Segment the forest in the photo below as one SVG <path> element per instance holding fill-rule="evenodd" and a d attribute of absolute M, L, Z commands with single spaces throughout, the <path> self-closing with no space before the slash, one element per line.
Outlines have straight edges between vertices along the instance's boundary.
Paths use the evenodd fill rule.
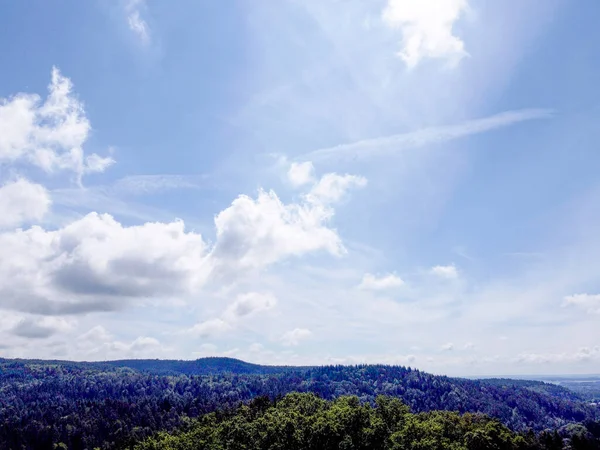
<path fill-rule="evenodd" d="M 133 360 L 96 363 L 0 359 L 0 448 L 17 450 L 66 448 L 76 450 L 150 448 L 160 448 L 165 439 L 175 448 L 517 448 L 598 448 L 600 409 L 576 393 L 557 385 L 540 382 L 502 379 L 472 380 L 431 375 L 408 367 L 375 365 L 307 367 L 280 367 L 255 365 L 228 358 L 206 358 L 194 361 Z M 380 419 L 378 409 L 382 398 L 398 400 L 412 415 L 385 429 L 385 439 L 378 434 L 378 444 L 366 444 L 370 438 L 361 435 L 370 425 L 344 434 L 332 424 L 325 428 L 347 444 L 336 447 L 312 447 L 295 434 L 308 432 L 306 428 L 329 417 L 343 405 L 348 411 L 374 423 Z M 290 412 L 279 410 L 290 404 L 291 399 L 318 405 L 320 409 L 305 418 L 295 415 L 291 424 L 273 423 L 272 427 L 293 427 L 296 441 L 278 441 L 271 447 L 238 446 L 228 435 L 215 432 L 242 420 L 247 433 L 261 422 Z M 408 446 L 398 435 L 408 418 L 424 430 L 443 429 L 450 422 L 459 423 L 460 435 L 438 438 L 453 445 L 428 446 L 422 443 Z M 503 442 L 478 447 L 467 437 L 481 432 L 486 426 L 502 430 Z M 204 447 L 189 447 L 190 436 L 201 436 L 211 445 Z M 208 423 L 214 423 L 214 434 L 207 435 Z M 238 436 L 245 442 L 249 442 L 243 433 Z M 255 408 L 249 416 L 245 408 Z M 260 408 L 260 421 L 255 409 Z"/>
<path fill-rule="evenodd" d="M 353 449 L 360 450 L 443 449 L 462 450 L 497 449 L 561 449 L 565 443 L 558 432 L 543 432 L 536 436 L 533 432 L 523 434 L 515 433 L 499 422 L 484 415 L 467 413 L 462 416 L 454 412 L 438 411 L 414 414 L 400 400 L 385 396 L 377 396 L 374 407 L 367 403 L 361 403 L 356 396 L 344 396 L 332 401 L 325 401 L 312 394 L 295 394 L 287 395 L 278 401 L 272 402 L 267 398 L 260 397 L 228 414 L 208 414 L 190 424 L 185 431 L 172 434 L 160 433 L 135 446 L 136 450 L 258 449 L 273 450 L 316 450 Z M 596 438 L 584 428 L 577 428 L 566 440 L 569 448 L 576 449 L 594 448 Z"/>

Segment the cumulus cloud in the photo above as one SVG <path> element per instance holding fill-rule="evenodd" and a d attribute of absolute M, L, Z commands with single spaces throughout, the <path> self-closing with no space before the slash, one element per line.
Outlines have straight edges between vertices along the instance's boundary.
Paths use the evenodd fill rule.
<path fill-rule="evenodd" d="M 72 323 L 63 318 L 51 317 L 34 318 L 29 317 L 21 319 L 11 330 L 12 334 L 21 337 L 35 339 L 40 339 L 47 338 L 59 332 L 69 331 L 73 325 Z"/>
<path fill-rule="evenodd" d="M 333 210 L 316 205 L 304 204 L 284 204 L 273 191 L 268 192 L 261 190 L 256 200 L 244 195 L 238 197 L 231 206 L 217 215 L 215 221 L 217 232 L 217 241 L 213 254 L 229 268 L 233 267 L 260 268 L 289 256 L 300 256 L 307 253 L 322 250 L 334 255 L 340 255 L 345 251 L 337 232 L 326 225 L 333 215 Z"/>
<path fill-rule="evenodd" d="M 576 307 L 583 310 L 588 313 L 593 314 L 600 314 L 600 294 L 593 295 L 587 294 L 578 294 L 565 297 L 563 304 L 563 307 Z"/>
<path fill-rule="evenodd" d="M 220 318 L 214 318 L 197 324 L 192 327 L 185 332 L 191 335 L 204 338 L 216 335 L 231 329 L 231 325 L 226 321 Z"/>
<path fill-rule="evenodd" d="M 384 290 L 399 287 L 405 284 L 401 278 L 394 274 L 389 274 L 379 277 L 368 273 L 364 275 L 364 276 L 359 286 L 360 289 L 371 290 Z"/>
<path fill-rule="evenodd" d="M 458 272 L 457 268 L 453 265 L 449 265 L 445 266 L 438 265 L 430 269 L 430 273 L 441 278 L 450 279 L 458 279 Z"/>
<path fill-rule="evenodd" d="M 282 344 L 288 346 L 296 346 L 300 344 L 300 342 L 309 338 L 312 336 L 312 332 L 310 330 L 302 328 L 295 328 L 295 329 L 287 332 L 282 335 L 281 340 Z"/>
<path fill-rule="evenodd" d="M 76 350 L 79 354 L 87 355 L 90 358 L 106 360 L 118 358 L 141 358 L 156 357 L 160 355 L 166 355 L 170 350 L 165 347 L 155 338 L 147 336 L 140 336 L 130 342 L 119 341 L 109 332 L 103 326 L 96 326 L 88 331 L 78 336 L 75 342 Z"/>
<path fill-rule="evenodd" d="M 195 292 L 208 281 L 225 273 L 235 278 L 240 270 L 263 268 L 280 260 L 317 251 L 325 251 L 334 255 L 342 255 L 344 248 L 336 231 L 328 226 L 334 212 L 331 206 L 307 202 L 283 204 L 274 192 L 260 191 L 256 200 L 242 195 L 215 217 L 217 240 L 210 248 L 200 234 L 186 231 L 183 221 L 125 226 L 109 215 L 92 213 L 57 230 L 46 230 L 38 226 L 0 233 L 0 247 L 4 249 L 0 257 L 0 307 L 42 314 L 67 314 L 114 310 L 128 305 L 131 299 L 185 295 Z M 239 299 L 230 314 L 236 314 L 263 305 L 266 299 L 254 295 Z"/>
<path fill-rule="evenodd" d="M 59 69 L 53 67 L 48 97 L 43 102 L 39 96 L 34 94 L 19 94 L 9 99 L 0 99 L 0 162 L 14 162 L 23 161 L 34 165 L 48 172 L 60 170 L 69 170 L 76 172 L 79 182 L 84 173 L 103 171 L 114 162 L 111 157 L 102 157 L 96 154 L 84 156 L 83 146 L 87 139 L 90 131 L 90 124 L 85 114 L 83 106 L 72 93 L 73 85 L 69 79 L 61 75 Z"/>
<path fill-rule="evenodd" d="M 233 267 L 240 268 L 261 268 L 287 257 L 303 255 L 310 252 L 323 251 L 339 256 L 346 251 L 336 231 L 328 226 L 334 214 L 334 210 L 331 205 L 340 199 L 350 188 L 366 186 L 366 179 L 358 176 L 328 173 L 313 185 L 309 193 L 305 195 L 303 202 L 284 204 L 273 191 L 259 190 L 257 200 L 245 195 L 239 196 L 229 207 L 216 216 L 217 241 L 212 255 L 220 261 L 222 269 L 229 270 Z"/>
<path fill-rule="evenodd" d="M 112 336 L 103 326 L 97 325 L 92 328 L 86 332 L 78 336 L 78 342 L 102 342 L 110 340 Z"/>
<path fill-rule="evenodd" d="M 311 161 L 305 161 L 307 162 L 296 163 L 292 163 L 289 169 L 287 174 L 289 182 L 295 187 L 300 187 L 313 182 L 315 178 L 314 173 L 314 167 Z"/>
<path fill-rule="evenodd" d="M 399 55 L 410 69 L 414 67 L 422 60 L 426 58 L 446 59 L 451 64 L 456 64 L 467 55 L 463 41 L 454 34 L 453 28 L 455 24 L 468 9 L 468 0 L 389 0 L 382 14 L 383 21 L 390 27 L 400 30 L 403 35 Z"/>
<path fill-rule="evenodd" d="M 22 178 L 20 178 L 15 181 L 7 183 L 0 187 L 0 228 L 8 228 L 18 226 L 26 222 L 38 221 L 44 217 L 48 210 L 51 204 L 51 199 L 49 193 L 43 186 L 34 183 Z"/>
<path fill-rule="evenodd" d="M 163 223 L 147 223 L 143 225 L 126 227 L 110 216 L 92 213 L 60 229 L 48 232 L 37 225 L 27 230 L 19 230 L 0 234 L 0 246 L 3 250 L 0 260 L 0 306 L 15 309 L 43 314 L 58 314 L 117 309 L 125 305 L 128 298 L 163 296 L 185 293 L 202 284 L 208 274 L 205 244 L 199 234 L 185 231 L 183 222 Z"/>
<path fill-rule="evenodd" d="M 335 210 L 330 206 L 352 187 L 365 185 L 366 179 L 349 175 L 326 174 L 319 182 L 313 179 L 311 165 L 299 164 L 292 176 L 296 183 L 312 182 L 312 190 L 297 203 L 284 204 L 274 192 L 259 191 L 257 198 L 241 195 L 215 217 L 216 241 L 209 246 L 200 234 L 186 230 L 183 221 L 177 220 L 169 223 L 149 222 L 139 225 L 124 225 L 110 215 L 93 212 L 62 227 L 51 229 L 35 226 L 8 231 L 13 227 L 40 221 L 50 208 L 51 200 L 45 188 L 21 177 L 0 187 L 0 228 L 6 228 L 0 235 L 0 308 L 50 316 L 121 309 L 140 299 L 188 296 L 224 274 L 234 278 L 246 269 L 261 269 L 289 257 L 299 257 L 312 252 L 321 251 L 340 256 L 345 251 L 338 233 L 329 225 Z M 103 171 L 114 162 L 111 158 L 84 154 L 83 147 L 91 130 L 82 105 L 73 94 L 71 81 L 54 68 L 48 96 L 45 100 L 35 95 L 20 94 L 0 102 L 0 162 L 32 164 L 48 172 L 68 170 L 77 173 L 77 182 L 86 173 Z M 251 293 L 238 297 L 222 316 L 230 321 L 274 307 L 277 299 L 267 294 Z M 52 332 L 43 322 L 28 320 L 16 327 L 14 333 L 40 335 Z M 225 326 L 223 318 L 196 326 L 197 333 Z M 131 1 L 128 7 L 132 11 L 143 6 L 143 2 Z"/>
<path fill-rule="evenodd" d="M 263 293 L 252 292 L 238 295 L 236 299 L 225 311 L 224 316 L 230 320 L 236 320 L 241 318 L 248 317 L 261 312 L 270 310 L 276 306 L 277 300 L 275 296 L 269 293 Z"/>
<path fill-rule="evenodd" d="M 150 337 L 142 336 L 137 338 L 127 346 L 129 350 L 135 353 L 141 352 L 159 347 L 160 347 L 160 343 L 157 339 Z"/>

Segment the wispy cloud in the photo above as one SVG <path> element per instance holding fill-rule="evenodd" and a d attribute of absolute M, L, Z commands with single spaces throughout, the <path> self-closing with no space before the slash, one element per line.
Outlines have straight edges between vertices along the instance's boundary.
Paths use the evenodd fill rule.
<path fill-rule="evenodd" d="M 68 210 L 75 211 L 86 212 L 92 210 L 97 210 L 105 212 L 121 217 L 125 217 L 141 221 L 148 222 L 159 220 L 170 220 L 175 216 L 167 210 L 146 205 L 128 200 L 126 201 L 119 197 L 99 187 L 83 188 L 63 188 L 50 191 L 53 205 L 60 206 Z"/>
<path fill-rule="evenodd" d="M 142 10 L 146 7 L 145 0 L 128 0 L 125 4 L 125 11 L 127 15 L 127 20 L 130 30 L 135 33 L 143 44 L 149 44 L 151 40 L 150 31 L 149 27 L 146 21 L 142 16 Z"/>
<path fill-rule="evenodd" d="M 552 118 L 554 111 L 549 109 L 524 109 L 522 110 L 509 111 L 484 118 L 467 121 L 460 124 L 425 128 L 419 130 L 372 139 L 367 139 L 317 150 L 304 155 L 301 159 L 306 160 L 318 161 L 336 159 L 351 159 L 368 158 L 396 153 L 406 149 L 419 147 L 453 140 L 468 136 L 482 133 L 526 121 Z"/>
<path fill-rule="evenodd" d="M 108 190 L 124 194 L 137 195 L 147 195 L 170 190 L 199 188 L 209 177 L 205 175 L 189 175 L 167 174 L 157 174 L 155 175 L 143 175 L 127 176 L 118 180 L 107 188 Z"/>
<path fill-rule="evenodd" d="M 167 208 L 157 208 L 143 203 L 143 199 L 164 192 L 194 189 L 201 189 L 205 187 L 209 177 L 204 175 L 159 174 L 157 175 L 141 175 L 127 176 L 108 184 L 80 187 L 61 188 L 50 191 L 53 203 L 71 210 L 89 211 L 89 209 L 103 211 L 121 217 L 127 217 L 142 221 L 171 220 L 176 215 Z M 213 191 L 220 188 L 213 183 L 210 187 Z M 133 197 L 141 199 L 133 201 Z"/>

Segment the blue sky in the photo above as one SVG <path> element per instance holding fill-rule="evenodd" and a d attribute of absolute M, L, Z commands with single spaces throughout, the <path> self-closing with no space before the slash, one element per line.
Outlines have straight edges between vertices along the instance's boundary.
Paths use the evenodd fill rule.
<path fill-rule="evenodd" d="M 268 364 L 395 363 L 453 375 L 600 373 L 600 278 L 600 240 L 596 229 L 600 219 L 599 89 L 597 2 L 556 0 L 433 0 L 208 2 L 144 0 L 42 1 L 0 3 L 0 279 L 0 356 L 90 360 L 138 357 L 179 358 L 226 355 Z"/>

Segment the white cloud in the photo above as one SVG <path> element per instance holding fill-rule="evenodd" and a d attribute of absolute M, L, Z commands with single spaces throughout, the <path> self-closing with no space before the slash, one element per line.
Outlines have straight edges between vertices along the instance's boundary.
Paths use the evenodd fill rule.
<path fill-rule="evenodd" d="M 216 258 L 224 263 L 226 268 L 239 267 L 260 268 L 289 256 L 300 256 L 306 253 L 323 250 L 335 255 L 343 254 L 344 249 L 337 233 L 326 225 L 333 215 L 333 210 L 319 205 L 283 204 L 273 191 L 267 192 L 260 190 L 256 200 L 244 195 L 238 197 L 231 206 L 217 215 L 215 221 L 217 232 L 217 242 L 213 253 Z"/>
<path fill-rule="evenodd" d="M 24 161 L 39 167 L 48 172 L 59 170 L 70 170 L 76 172 L 79 180 L 84 173 L 104 170 L 115 161 L 110 158 L 104 158 L 94 154 L 84 157 L 83 146 L 89 135 L 90 125 L 82 105 L 72 94 L 72 82 L 61 74 L 55 66 L 52 70 L 52 76 L 48 96 L 43 103 L 38 95 L 30 94 L 19 94 L 9 99 L 0 99 L 0 161 L 11 162 Z"/>
<path fill-rule="evenodd" d="M 96 154 L 91 154 L 85 158 L 85 164 L 83 168 L 83 173 L 88 173 L 103 172 L 115 162 L 110 156 L 102 157 Z"/>
<path fill-rule="evenodd" d="M 593 295 L 587 294 L 578 294 L 565 297 L 563 304 L 563 307 L 576 307 L 582 309 L 588 313 L 595 314 L 600 314 L 600 294 Z"/>
<path fill-rule="evenodd" d="M 235 301 L 226 308 L 220 318 L 214 318 L 199 323 L 184 331 L 184 333 L 202 337 L 207 337 L 226 332 L 234 329 L 238 326 L 240 321 L 247 319 L 257 314 L 273 309 L 277 305 L 277 300 L 275 296 L 269 293 L 250 292 L 238 295 Z"/>
<path fill-rule="evenodd" d="M 284 345 L 289 346 L 297 346 L 300 342 L 309 338 L 312 336 L 312 332 L 310 330 L 302 328 L 295 328 L 295 329 L 287 332 L 281 337 L 281 341 Z"/>
<path fill-rule="evenodd" d="M 454 348 L 454 344 L 452 343 L 447 343 L 443 345 L 442 344 L 441 350 L 446 351 L 452 351 Z"/>
<path fill-rule="evenodd" d="M 80 342 L 102 342 L 110 340 L 112 336 L 103 326 L 97 325 L 92 328 L 86 332 L 80 335 L 77 340 Z"/>
<path fill-rule="evenodd" d="M 0 233 L 0 245 L 3 249 L 0 259 L 0 307 L 42 314 L 68 314 L 113 310 L 125 307 L 134 299 L 186 296 L 195 292 L 209 280 L 221 281 L 224 274 L 234 279 L 247 269 L 260 269 L 286 258 L 323 250 L 334 255 L 341 255 L 345 250 L 336 231 L 328 226 L 334 211 L 330 206 L 316 203 L 283 204 L 274 192 L 260 191 L 256 200 L 246 196 L 240 196 L 215 218 L 217 240 L 211 249 L 199 234 L 186 231 L 183 221 L 126 226 L 106 214 L 91 213 L 59 229 L 47 230 L 37 226 L 22 230 Z M 240 299 L 229 313 L 236 314 L 248 308 L 264 307 L 273 303 L 272 299 L 254 294 Z"/>
<path fill-rule="evenodd" d="M 222 333 L 231 329 L 231 325 L 223 319 L 219 318 L 213 318 L 215 319 L 210 319 L 195 325 L 186 331 L 187 334 L 189 334 L 200 337 L 208 337 L 216 335 Z"/>
<path fill-rule="evenodd" d="M 19 230 L 0 234 L 0 246 L 3 250 L 0 260 L 0 306 L 43 314 L 75 313 L 88 311 L 117 309 L 127 305 L 128 298 L 165 296 L 189 292 L 204 282 L 209 272 L 206 257 L 206 247 L 200 235 L 185 231 L 183 222 L 163 223 L 147 223 L 143 225 L 125 227 L 110 216 L 92 213 L 60 229 L 50 232 L 36 226 L 26 230 Z"/>
<path fill-rule="evenodd" d="M 313 182 L 315 180 L 314 171 L 314 167 L 311 161 L 305 161 L 307 162 L 298 163 L 292 162 L 287 174 L 289 180 L 293 187 L 300 187 Z"/>
<path fill-rule="evenodd" d="M 394 274 L 389 274 L 379 277 L 368 273 L 364 275 L 364 276 L 359 286 L 360 289 L 375 290 L 384 290 L 399 287 L 405 284 L 401 278 Z"/>
<path fill-rule="evenodd" d="M 562 363 L 585 362 L 597 359 L 600 357 L 600 347 L 584 347 L 573 353 L 527 353 L 527 352 L 519 354 L 515 360 L 518 363 L 541 364 L 557 364 Z"/>
<path fill-rule="evenodd" d="M 238 295 L 236 299 L 226 310 L 224 314 L 224 317 L 230 320 L 235 320 L 251 316 L 261 312 L 270 310 L 276 306 L 277 300 L 275 296 L 269 293 L 263 293 L 252 292 L 244 294 Z"/>
<path fill-rule="evenodd" d="M 304 158 L 309 160 L 350 159 L 366 158 L 394 154 L 409 148 L 416 148 L 457 139 L 468 136 L 478 134 L 530 120 L 545 119 L 552 117 L 553 111 L 545 109 L 523 109 L 525 110 L 508 111 L 481 119 L 467 121 L 460 124 L 426 128 L 401 134 L 397 134 L 378 138 L 366 139 L 354 142 L 316 150 L 305 155 Z"/>
<path fill-rule="evenodd" d="M 458 279 L 458 271 L 454 265 L 450 265 L 444 266 L 439 265 L 434 267 L 430 269 L 430 273 L 441 278 L 450 279 Z"/>
<path fill-rule="evenodd" d="M 21 178 L 15 181 L 7 183 L 0 187 L 0 228 L 6 228 L 18 226 L 25 222 L 36 221 L 42 219 L 47 212 L 51 204 L 51 199 L 49 194 L 45 188 L 41 185 L 32 183 L 25 179 Z"/>
<path fill-rule="evenodd" d="M 301 256 L 309 252 L 324 251 L 338 256 L 346 252 L 340 238 L 335 230 L 327 226 L 334 214 L 331 204 L 340 200 L 347 190 L 353 187 L 363 187 L 367 180 L 358 176 L 328 173 L 315 183 L 305 198 L 305 202 L 299 203 L 284 204 L 273 191 L 267 192 L 261 189 L 256 200 L 242 194 L 226 209 L 216 216 L 217 242 L 212 255 L 221 262 L 221 269 L 229 270 L 233 268 L 260 268 L 290 256 Z"/>
<path fill-rule="evenodd" d="M 140 336 L 130 342 L 125 342 L 118 340 L 102 326 L 96 326 L 76 338 L 75 343 L 77 355 L 83 355 L 87 359 L 104 360 L 130 358 L 146 358 L 150 357 L 155 358 L 161 356 L 166 357 L 169 353 L 171 349 L 163 346 L 156 338 L 145 336 Z"/>
<path fill-rule="evenodd" d="M 346 193 L 350 188 L 361 188 L 367 186 L 367 181 L 365 177 L 346 174 L 344 175 L 339 175 L 335 173 L 328 173 L 321 178 L 311 189 L 306 197 L 309 202 L 315 203 L 328 204 L 338 202 Z"/>
<path fill-rule="evenodd" d="M 472 342 L 468 342 L 464 344 L 463 349 L 466 350 L 472 350 L 476 347 L 475 346 Z"/>
<path fill-rule="evenodd" d="M 463 41 L 454 35 L 453 27 L 468 8 L 467 0 L 388 0 L 388 3 L 382 14 L 383 21 L 390 27 L 400 29 L 403 35 L 402 44 L 402 49 L 399 54 L 409 68 L 414 68 L 423 58 L 435 58 L 448 60 L 452 64 L 456 64 L 467 55 Z"/>
<path fill-rule="evenodd" d="M 74 323 L 63 318 L 55 317 L 43 317 L 39 318 L 27 317 L 18 322 L 11 330 L 13 334 L 21 337 L 33 339 L 42 339 L 47 338 L 59 332 L 64 332 L 72 329 Z"/>
<path fill-rule="evenodd" d="M 580 361 L 585 361 L 593 359 L 599 356 L 600 356 L 600 347 L 597 346 L 593 348 L 585 347 L 580 348 L 575 354 L 574 356 L 575 360 Z"/>
<path fill-rule="evenodd" d="M 140 11 L 134 9 L 128 16 L 128 23 L 131 30 L 138 35 L 142 42 L 147 43 L 150 39 L 148 26 L 145 20 L 141 19 Z"/>
<path fill-rule="evenodd" d="M 127 15 L 127 19 L 128 25 L 131 31 L 134 32 L 143 44 L 147 45 L 151 40 L 149 27 L 146 21 L 142 17 L 142 10 L 146 8 L 145 0 L 127 0 L 125 6 L 125 11 Z"/>
<path fill-rule="evenodd" d="M 129 345 L 129 349 L 135 353 L 141 352 L 159 347 L 160 347 L 160 343 L 157 339 L 150 337 L 146 337 L 142 336 L 137 338 Z"/>

